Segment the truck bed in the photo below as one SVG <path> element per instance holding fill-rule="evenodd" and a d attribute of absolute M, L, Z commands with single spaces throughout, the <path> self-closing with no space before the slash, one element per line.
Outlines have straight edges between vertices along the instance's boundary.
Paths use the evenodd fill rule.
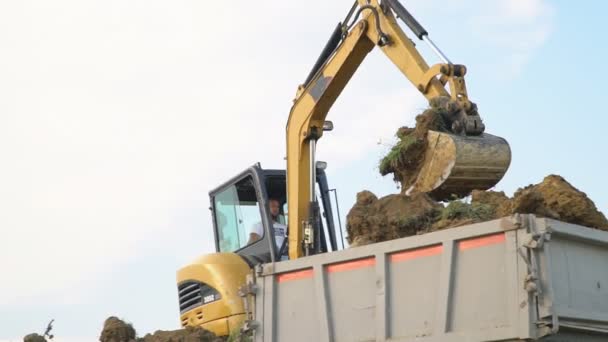
<path fill-rule="evenodd" d="M 411 237 L 404 238 L 291 261 L 261 265 L 256 270 L 256 275 L 247 280 L 253 285 L 252 325 L 256 342 L 340 341 L 418 341 L 422 342 L 481 341 L 608 341 L 608 233 L 558 221 L 538 218 L 532 215 L 517 215 L 507 218 Z"/>

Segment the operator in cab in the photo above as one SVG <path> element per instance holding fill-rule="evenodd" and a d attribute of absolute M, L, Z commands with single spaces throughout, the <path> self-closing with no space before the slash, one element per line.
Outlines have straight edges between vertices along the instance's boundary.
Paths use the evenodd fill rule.
<path fill-rule="evenodd" d="M 279 200 L 270 197 L 269 202 L 269 207 L 274 230 L 274 235 L 277 248 L 281 248 L 286 237 L 286 233 L 287 229 L 286 225 L 279 222 L 280 208 L 280 204 Z M 253 225 L 250 230 L 249 239 L 248 244 L 251 244 L 261 239 L 264 233 L 263 230 L 263 226 L 261 222 L 260 222 Z"/>

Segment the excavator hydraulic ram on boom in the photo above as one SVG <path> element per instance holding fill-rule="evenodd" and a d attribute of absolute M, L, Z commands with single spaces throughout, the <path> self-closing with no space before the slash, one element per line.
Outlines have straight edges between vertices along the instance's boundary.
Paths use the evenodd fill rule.
<path fill-rule="evenodd" d="M 315 154 L 317 143 L 327 126 L 326 117 L 331 107 L 365 58 L 374 47 L 378 46 L 402 73 L 429 101 L 438 97 L 448 98 L 457 110 L 445 118 L 447 125 L 446 131 L 430 131 L 426 136 L 426 146 L 418 173 L 411 187 L 403 190 L 408 194 L 426 193 L 436 200 L 445 200 L 465 197 L 474 189 L 485 190 L 491 188 L 501 180 L 510 165 L 511 155 L 508 143 L 502 138 L 484 133 L 485 127 L 475 105 L 469 100 L 464 77 L 467 71 L 465 66 L 452 63 L 429 37 L 428 33 L 397 0 L 357 0 L 348 14 L 346 20 L 339 24 L 305 82 L 299 88 L 287 123 L 287 178 L 288 206 L 292 209 L 289 218 L 289 255 L 292 260 L 309 254 L 313 247 L 318 212 L 314 192 Z M 420 40 L 425 41 L 443 62 L 429 67 L 412 42 L 397 23 L 396 17 L 401 18 Z"/>

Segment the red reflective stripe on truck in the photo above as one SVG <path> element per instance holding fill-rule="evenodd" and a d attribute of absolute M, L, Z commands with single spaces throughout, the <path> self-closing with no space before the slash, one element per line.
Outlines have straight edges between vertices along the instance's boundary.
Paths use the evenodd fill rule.
<path fill-rule="evenodd" d="M 480 247 L 492 245 L 497 244 L 504 243 L 506 239 L 504 233 L 497 234 L 476 238 L 465 240 L 459 242 L 459 249 L 461 251 Z"/>
<path fill-rule="evenodd" d="M 282 282 L 288 281 L 297 280 L 308 278 L 312 278 L 313 276 L 313 270 L 311 269 L 307 269 L 305 270 L 292 272 L 279 274 L 277 277 L 277 282 L 281 283 Z"/>
<path fill-rule="evenodd" d="M 409 260 L 424 257 L 442 254 L 443 249 L 442 245 L 437 245 L 435 246 L 422 248 L 395 253 L 390 255 L 390 262 L 397 262 Z"/>
<path fill-rule="evenodd" d="M 327 266 L 327 272 L 330 273 L 336 272 L 347 271 L 367 267 L 374 266 L 376 263 L 375 258 L 366 258 L 368 259 L 363 259 L 347 262 L 334 264 Z"/>

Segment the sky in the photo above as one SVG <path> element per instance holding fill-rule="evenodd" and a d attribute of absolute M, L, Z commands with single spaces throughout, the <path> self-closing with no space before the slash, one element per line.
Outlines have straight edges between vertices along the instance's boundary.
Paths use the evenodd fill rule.
<path fill-rule="evenodd" d="M 284 128 L 297 86 L 303 81 L 335 25 L 346 15 L 352 1 L 340 0 L 277 1 L 113 0 L 0 1 L 0 275 L 0 342 L 17 341 L 30 332 L 42 332 L 50 319 L 55 318 L 55 342 L 97 341 L 103 320 L 113 314 L 131 321 L 141 333 L 179 328 L 175 271 L 201 254 L 214 252 L 208 191 L 259 160 L 265 168 L 284 168 Z M 548 174 L 559 173 L 594 200 L 601 211 L 608 212 L 608 187 L 605 180 L 607 142 L 602 140 L 608 120 L 604 112 L 605 84 L 600 69 L 608 58 L 603 35 L 608 29 L 604 16 L 608 3 L 537 0 L 413 0 L 404 2 L 452 61 L 467 65 L 469 97 L 478 104 L 488 132 L 508 139 L 513 153 L 511 168 L 495 189 L 512 194 L 518 187 L 539 182 Z M 394 141 L 395 128 L 413 124 L 414 116 L 425 107 L 425 100 L 379 51 L 373 51 L 327 116 L 337 127 L 318 143 L 319 158 L 328 162 L 328 181 L 337 188 L 343 217 L 352 205 L 357 192 L 364 189 L 383 195 L 400 191 L 390 177 L 380 177 L 376 164 Z M 425 46 L 418 45 L 430 65 L 439 61 Z"/>

